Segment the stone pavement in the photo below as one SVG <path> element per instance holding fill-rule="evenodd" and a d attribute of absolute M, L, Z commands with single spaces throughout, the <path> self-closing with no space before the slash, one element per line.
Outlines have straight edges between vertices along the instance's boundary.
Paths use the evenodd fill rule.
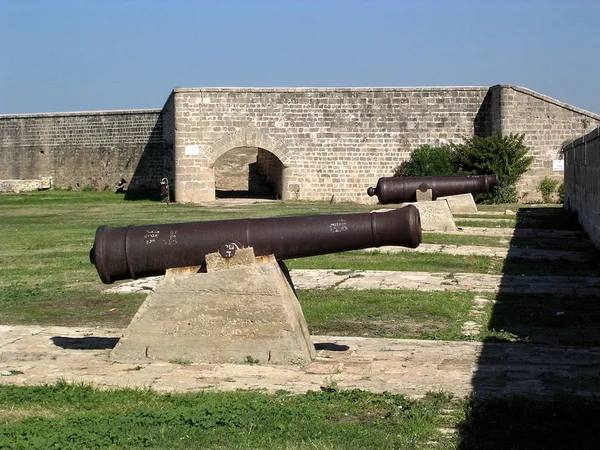
<path fill-rule="evenodd" d="M 577 295 L 600 295 L 600 279 L 593 277 L 559 276 L 545 276 L 493 275 L 470 273 L 437 273 L 421 272 L 338 270 L 323 269 L 325 270 L 291 270 L 290 273 L 295 289 L 354 289 L 358 290 L 373 289 L 394 290 L 401 289 L 425 291 L 488 292 L 494 293 L 501 292 L 529 294 L 549 294 L 553 293 Z M 106 289 L 104 293 L 136 293 L 151 292 L 162 277 L 152 277 L 128 282 Z"/>
<path fill-rule="evenodd" d="M 294 393 L 302 393 L 335 384 L 342 389 L 360 389 L 375 392 L 390 392 L 417 398 L 431 391 L 451 392 L 458 396 L 476 395 L 503 395 L 510 394 L 595 396 L 600 395 L 600 374 L 597 370 L 600 359 L 600 348 L 584 349 L 554 346 L 403 340 L 351 337 L 313 336 L 318 357 L 306 366 L 270 366 L 258 364 L 185 364 L 151 361 L 140 364 L 115 363 L 108 356 L 123 331 L 114 329 L 19 326 L 0 326 L 0 383 L 17 385 L 50 384 L 60 380 L 90 384 L 101 389 L 122 387 L 133 388 L 151 388 L 159 392 L 222 391 L 253 389 L 269 392 L 284 390 Z"/>

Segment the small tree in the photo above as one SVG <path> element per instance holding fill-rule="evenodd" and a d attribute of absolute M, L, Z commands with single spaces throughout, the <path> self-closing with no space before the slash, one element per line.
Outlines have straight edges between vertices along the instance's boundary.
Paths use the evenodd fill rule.
<path fill-rule="evenodd" d="M 438 176 L 451 175 L 456 173 L 456 168 L 454 162 L 453 151 L 450 146 L 445 146 L 435 147 L 425 144 L 414 150 L 407 161 L 402 162 L 395 170 L 394 176 Z"/>
<path fill-rule="evenodd" d="M 498 174 L 499 185 L 494 187 L 490 194 L 480 194 L 477 200 L 494 203 L 511 203 L 517 201 L 516 181 L 528 170 L 534 158 L 528 155 L 530 149 L 523 143 L 525 135 L 511 134 L 504 136 L 500 130 L 496 135 L 484 138 L 477 136 L 467 139 L 461 144 L 453 146 L 457 166 L 460 173 L 481 175 L 488 174 Z"/>

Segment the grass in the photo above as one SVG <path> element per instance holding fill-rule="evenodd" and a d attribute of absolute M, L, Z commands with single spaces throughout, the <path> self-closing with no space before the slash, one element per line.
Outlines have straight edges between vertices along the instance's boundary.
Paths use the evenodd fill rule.
<path fill-rule="evenodd" d="M 0 386 L 0 448 L 21 449 L 49 449 L 113 448 L 128 449 L 153 448 L 187 449 L 192 448 L 223 449 L 365 449 L 477 449 L 481 448 L 545 450 L 551 448 L 594 449 L 600 436 L 596 423 L 600 410 L 600 402 L 578 399 L 490 398 L 460 399 L 441 393 L 429 394 L 418 400 L 411 400 L 399 395 L 370 393 L 356 390 L 343 391 L 332 385 L 301 395 L 290 395 L 284 392 L 270 394 L 255 392 L 159 394 L 146 390 L 118 390 L 98 391 L 89 386 L 60 382 L 54 385 L 30 387 Z"/>
<path fill-rule="evenodd" d="M 100 392 L 87 386 L 59 383 L 53 386 L 27 387 L 0 386 L 0 448 L 24 449 L 139 448 L 215 448 L 228 449 L 251 448 L 271 449 L 290 448 L 345 448 L 349 449 L 372 448 L 422 448 L 434 441 L 444 448 L 451 448 L 454 437 L 443 435 L 439 427 L 455 427 L 460 419 L 461 409 L 449 415 L 443 410 L 454 409 L 461 402 L 444 395 L 430 395 L 419 401 L 412 401 L 397 395 L 375 394 L 359 391 L 339 391 L 334 385 L 303 395 L 289 395 L 283 392 L 271 395 L 254 392 L 174 394 L 163 395 L 141 390 L 121 390 Z"/>
<path fill-rule="evenodd" d="M 465 321 L 473 301 L 474 293 L 460 293 L 366 290 L 362 291 L 329 289 L 327 290 L 299 291 L 298 294 L 311 334 L 329 334 L 345 336 L 363 336 L 393 338 L 451 340 L 461 340 L 461 326 Z"/>
<path fill-rule="evenodd" d="M 476 255 L 460 256 L 432 253 L 411 253 L 407 252 L 395 253 L 351 251 L 342 253 L 322 255 L 311 257 L 287 260 L 286 265 L 291 269 L 324 269 L 347 270 L 380 270 L 426 272 L 446 272 L 500 274 L 503 264 L 503 259 Z"/>

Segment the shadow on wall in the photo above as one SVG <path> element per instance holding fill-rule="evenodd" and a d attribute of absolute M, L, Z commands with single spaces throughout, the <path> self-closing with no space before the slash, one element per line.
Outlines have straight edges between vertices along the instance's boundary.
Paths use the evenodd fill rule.
<path fill-rule="evenodd" d="M 141 155 L 128 186 L 125 196 L 125 200 L 141 200 L 139 199 L 161 200 L 161 195 L 160 188 L 162 179 L 167 177 L 170 187 L 171 185 L 170 193 L 173 197 L 174 175 L 174 148 L 173 143 L 166 140 L 163 135 L 163 119 L 164 113 L 162 113 L 157 120 Z"/>
<path fill-rule="evenodd" d="M 600 392 L 600 288 L 598 250 L 592 245 L 572 214 L 560 208 L 531 207 L 519 209 L 515 232 L 505 264 L 498 294 L 492 297 L 489 325 L 472 380 L 473 394 L 465 421 L 459 427 L 461 438 L 459 449 L 489 448 L 500 449 L 595 448 L 600 437 L 600 430 L 596 424 L 600 409 L 597 396 Z M 521 258 L 527 249 L 547 251 L 546 258 L 533 260 Z"/>
<path fill-rule="evenodd" d="M 483 138 L 491 136 L 494 134 L 493 125 L 493 106 L 494 88 L 489 88 L 476 114 L 474 121 L 474 135 Z"/>

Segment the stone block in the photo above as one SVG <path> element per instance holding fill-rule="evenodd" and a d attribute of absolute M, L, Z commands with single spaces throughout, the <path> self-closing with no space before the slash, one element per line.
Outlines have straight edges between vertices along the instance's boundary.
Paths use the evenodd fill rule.
<path fill-rule="evenodd" d="M 429 232 L 433 232 L 456 231 L 456 225 L 454 221 L 452 213 L 447 200 L 443 200 L 441 201 L 425 201 L 410 203 L 405 203 L 402 205 L 412 204 L 418 208 L 420 215 L 422 231 Z"/>
<path fill-rule="evenodd" d="M 466 214 L 477 213 L 478 211 L 477 207 L 474 201 L 472 194 L 468 193 L 437 198 L 437 201 L 447 201 L 452 214 Z"/>
<path fill-rule="evenodd" d="M 170 361 L 184 361 L 213 364 L 255 362 L 262 364 L 284 364 L 301 365 L 309 363 L 316 355 L 300 305 L 289 282 L 275 258 L 271 256 L 253 260 L 252 263 L 208 273 L 196 273 L 192 270 L 166 276 L 160 282 L 153 293 L 147 297 L 111 354 L 112 359 L 119 362 Z"/>
<path fill-rule="evenodd" d="M 416 191 L 416 200 L 417 202 L 428 201 L 432 201 L 433 198 L 432 189 L 428 189 L 424 191 L 419 190 L 418 188 Z"/>

